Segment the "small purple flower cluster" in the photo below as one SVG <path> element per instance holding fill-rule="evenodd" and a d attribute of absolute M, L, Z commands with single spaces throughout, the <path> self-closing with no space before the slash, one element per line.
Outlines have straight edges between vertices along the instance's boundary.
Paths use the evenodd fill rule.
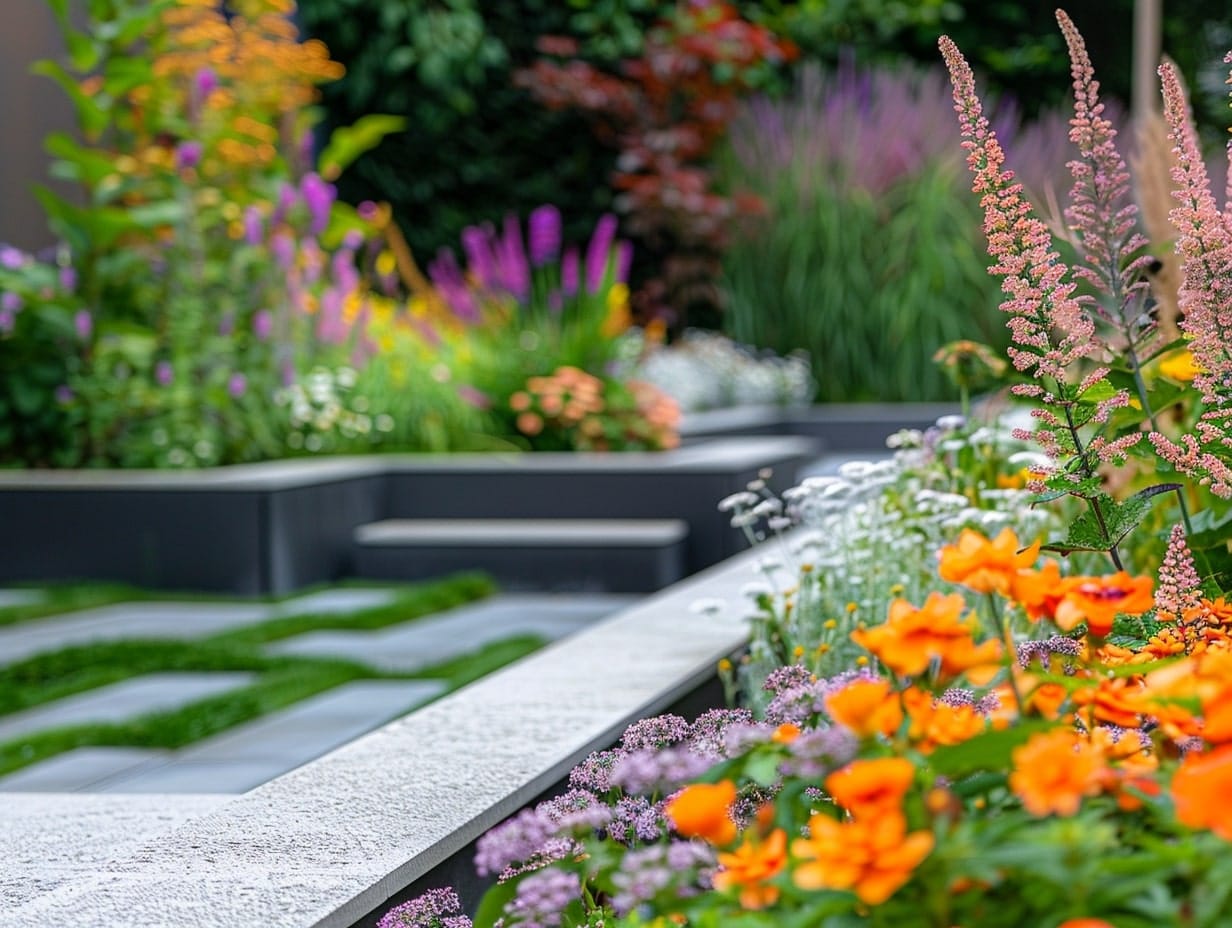
<path fill-rule="evenodd" d="M 665 845 L 661 844 L 631 851 L 625 857 L 620 870 L 613 875 L 613 884 L 616 891 L 612 898 L 612 906 L 617 913 L 623 916 L 671 888 L 680 897 L 708 887 L 716 863 L 714 850 L 704 843 L 688 841 L 673 841 Z M 701 880 L 690 879 L 682 885 L 681 874 L 691 874 L 701 871 Z"/>
<path fill-rule="evenodd" d="M 433 889 L 418 897 L 396 907 L 385 914 L 377 924 L 377 928 L 472 928 L 471 918 L 460 914 L 461 904 L 458 895 L 450 889 Z"/>

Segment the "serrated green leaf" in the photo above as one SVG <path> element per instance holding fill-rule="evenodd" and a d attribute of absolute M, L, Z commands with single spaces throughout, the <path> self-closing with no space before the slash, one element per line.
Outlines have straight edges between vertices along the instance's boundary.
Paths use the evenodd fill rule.
<path fill-rule="evenodd" d="M 1079 396 L 1079 402 L 1095 404 L 1110 399 L 1120 391 L 1106 379 L 1101 379 L 1092 385 Z"/>

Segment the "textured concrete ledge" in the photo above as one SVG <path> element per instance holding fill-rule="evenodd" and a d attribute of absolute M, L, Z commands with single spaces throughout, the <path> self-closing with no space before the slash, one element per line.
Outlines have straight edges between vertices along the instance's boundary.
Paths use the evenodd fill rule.
<path fill-rule="evenodd" d="M 597 625 L 176 828 L 104 860 L 89 859 L 55 885 L 0 912 L 2 928 L 72 925 L 76 928 L 225 928 L 258 924 L 266 928 L 342 928 L 360 920 L 558 780 L 588 752 L 611 743 L 630 721 L 662 710 L 712 676 L 716 661 L 742 646 L 746 633 L 741 587 L 751 579 L 755 552 L 746 552 Z M 718 615 L 703 615 L 689 608 L 698 600 L 716 597 L 728 602 Z M 11 797 L 0 797 L 1 811 Z"/>

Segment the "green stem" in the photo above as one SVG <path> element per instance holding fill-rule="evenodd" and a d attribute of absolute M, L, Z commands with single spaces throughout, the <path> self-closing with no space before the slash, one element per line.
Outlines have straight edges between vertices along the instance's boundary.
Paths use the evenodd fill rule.
<path fill-rule="evenodd" d="M 1008 681 L 1014 697 L 1019 717 L 1025 717 L 1025 703 L 1019 688 L 1017 679 L 1014 673 L 1014 665 L 1017 659 L 1016 651 L 1009 623 L 994 594 L 990 592 L 986 594 L 996 629 L 1009 650 Z"/>

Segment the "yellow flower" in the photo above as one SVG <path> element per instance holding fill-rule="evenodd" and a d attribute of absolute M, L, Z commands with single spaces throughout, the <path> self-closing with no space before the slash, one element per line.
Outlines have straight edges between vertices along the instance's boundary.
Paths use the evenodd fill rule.
<path fill-rule="evenodd" d="M 1192 352 L 1187 349 L 1181 349 L 1180 351 L 1170 354 L 1159 363 L 1159 372 L 1172 379 L 1189 383 L 1201 369 L 1195 364 Z"/>

